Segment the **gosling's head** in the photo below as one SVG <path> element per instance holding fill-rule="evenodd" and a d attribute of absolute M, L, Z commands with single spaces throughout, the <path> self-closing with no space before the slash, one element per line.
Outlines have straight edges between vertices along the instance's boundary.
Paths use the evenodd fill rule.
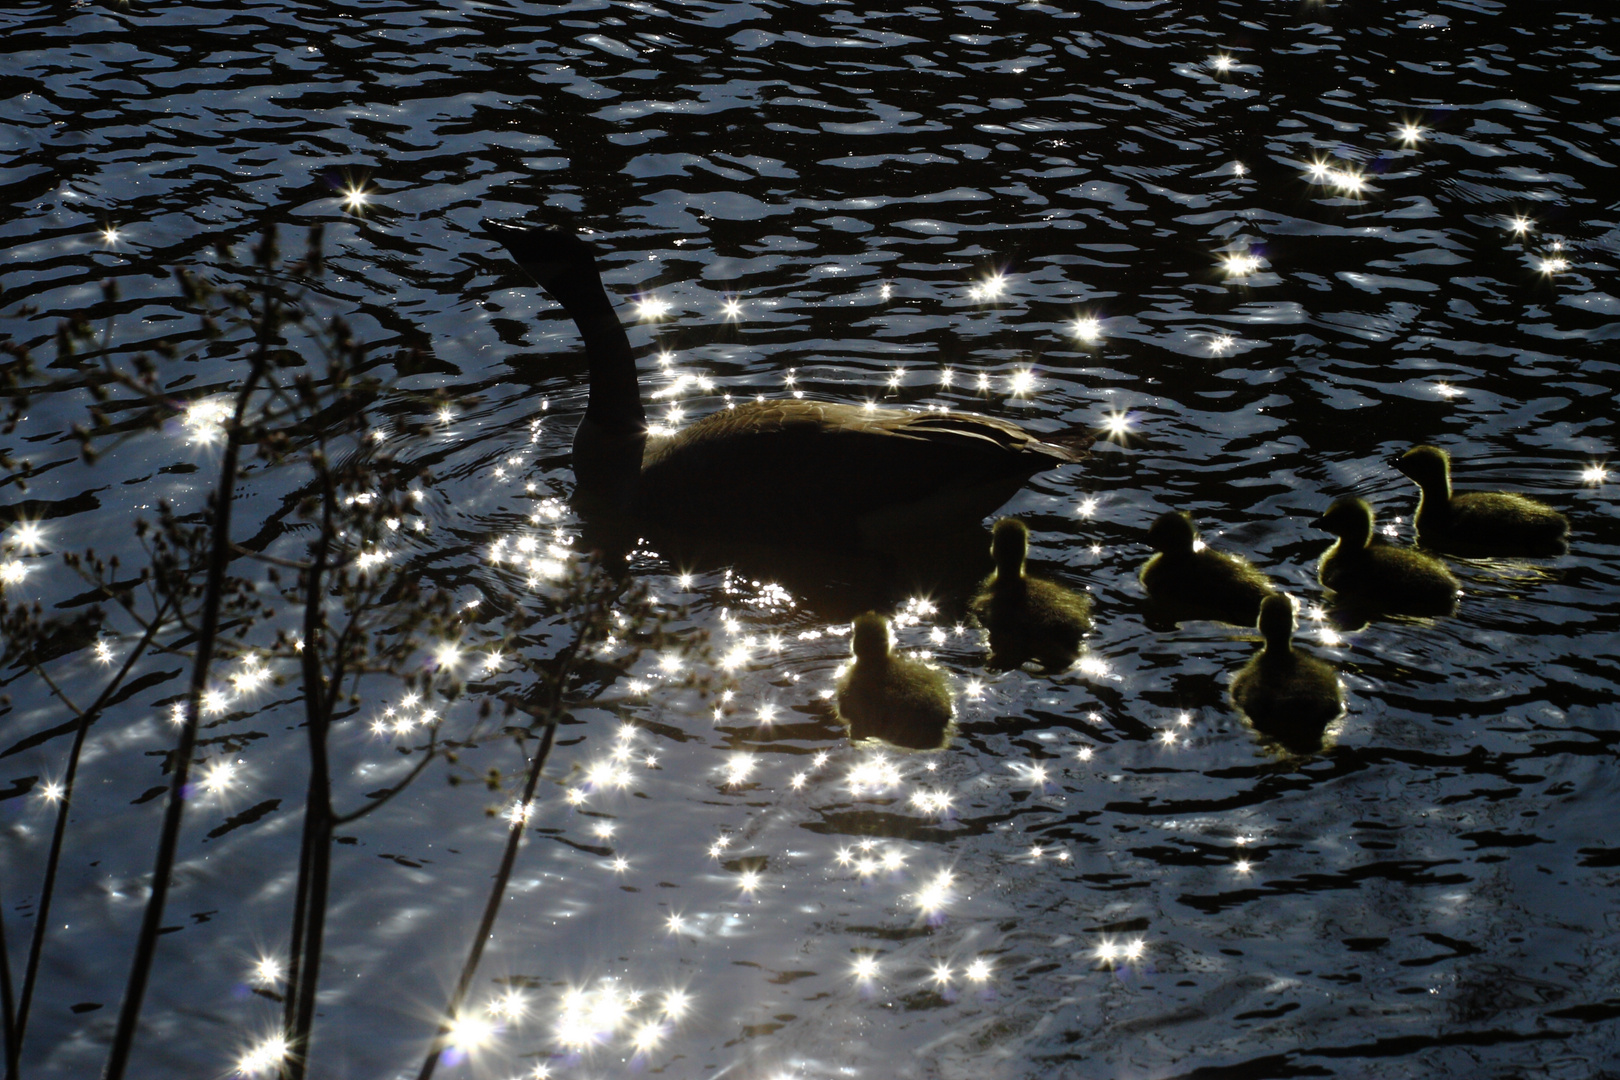
<path fill-rule="evenodd" d="M 1375 520 L 1372 508 L 1366 501 L 1355 497 L 1346 497 L 1335 501 L 1326 512 L 1313 522 L 1314 526 L 1338 536 L 1348 544 L 1354 546 L 1365 546 L 1372 534 Z"/>
<path fill-rule="evenodd" d="M 856 617 L 852 625 L 851 651 L 857 660 L 881 660 L 890 654 L 892 643 L 890 624 L 888 619 L 873 612 L 868 612 Z"/>
<path fill-rule="evenodd" d="M 1161 515 L 1152 523 L 1148 535 L 1148 541 L 1155 550 L 1170 555 L 1192 555 L 1199 533 L 1190 516 L 1183 512 L 1170 511 Z"/>
<path fill-rule="evenodd" d="M 991 550 L 1000 579 L 1015 579 L 1021 577 L 1028 550 L 1028 529 L 1019 519 L 1009 517 L 1000 519 L 994 526 Z"/>
<path fill-rule="evenodd" d="M 1259 612 L 1257 626 L 1268 648 L 1277 648 L 1284 651 L 1288 649 L 1291 636 L 1297 626 L 1297 617 L 1294 603 L 1290 597 L 1279 593 L 1275 593 L 1263 599 Z"/>
<path fill-rule="evenodd" d="M 1445 450 L 1431 445 L 1418 445 L 1391 459 L 1392 464 L 1402 473 L 1426 489 L 1432 488 L 1449 492 L 1450 483 L 1449 466 L 1449 456 Z"/>

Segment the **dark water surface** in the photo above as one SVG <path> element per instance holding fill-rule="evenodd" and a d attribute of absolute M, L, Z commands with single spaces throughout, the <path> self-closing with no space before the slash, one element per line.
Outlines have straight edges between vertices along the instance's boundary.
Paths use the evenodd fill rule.
<path fill-rule="evenodd" d="M 50 356 L 55 322 L 119 282 L 114 338 L 129 349 L 187 326 L 166 275 L 277 224 L 329 224 L 325 310 L 347 314 L 378 357 L 421 345 L 431 364 L 406 387 L 444 386 L 463 401 L 426 451 L 439 477 L 415 571 L 475 598 L 493 541 L 571 542 L 576 518 L 526 526 L 535 498 L 567 495 L 569 438 L 586 393 L 574 329 L 478 231 L 484 216 L 590 227 L 626 321 L 643 293 L 673 305 L 661 323 L 636 325 L 645 394 L 676 387 L 688 418 L 744 393 L 974 408 L 1049 432 L 1126 414 L 1132 435 L 1017 495 L 1040 570 L 1095 595 L 1089 663 L 1068 674 L 988 671 L 978 631 L 955 632 L 962 596 L 934 596 L 899 633 L 950 671 L 961 720 L 948 751 L 912 756 L 848 745 L 822 697 L 848 648 L 838 590 L 776 590 L 765 576 L 635 562 L 679 622 L 747 655 L 719 717 L 656 664 L 609 687 L 564 729 L 474 1000 L 527 986 L 527 1013 L 448 1076 L 1000 1077 L 1587 1076 L 1620 1072 L 1616 488 L 1586 471 L 1614 453 L 1620 301 L 1620 26 L 1609 5 L 1134 2 L 855 5 L 844 3 L 193 3 L 12 4 L 0 16 L 0 312 L 4 333 Z M 1382 621 L 1340 637 L 1307 619 L 1300 642 L 1341 667 L 1350 707 L 1329 751 L 1296 761 L 1273 756 L 1225 703 L 1226 678 L 1253 653 L 1252 635 L 1210 623 L 1154 622 L 1134 578 L 1154 516 L 1185 508 L 1218 546 L 1245 553 L 1308 606 L 1321 603 L 1312 517 L 1342 494 L 1366 497 L 1408 542 L 1416 491 L 1384 459 L 1424 440 L 1454 451 L 1461 485 L 1531 491 L 1573 518 L 1572 553 L 1559 559 L 1454 563 L 1467 591 L 1454 619 Z M 255 957 L 284 948 L 306 760 L 293 683 L 241 699 L 203 735 L 202 764 L 235 763 L 235 786 L 194 799 L 133 1076 L 224 1076 L 279 1015 L 251 980 Z M 504 834 L 487 790 L 430 773 L 401 800 L 354 827 L 339 853 L 315 1056 L 320 1077 L 411 1076 L 470 937 Z M 26 1077 L 93 1076 L 104 1057 L 152 860 L 171 701 L 184 680 L 174 659 L 92 733 L 24 1061 Z M 52 551 L 133 551 L 130 521 L 164 497 L 197 508 L 218 456 L 174 426 L 84 467 L 66 431 L 86 402 L 67 391 L 40 399 L 5 445 L 48 471 L 0 500 L 47 517 L 17 594 L 59 603 L 83 590 Z M 0 719 L 0 871 L 13 964 L 29 935 L 52 817 L 41 790 L 64 766 L 64 712 L 24 679 Z M 403 767 L 391 743 L 363 725 L 393 700 L 378 696 L 342 735 L 349 802 Z M 279 509 L 279 492 L 259 488 L 236 512 L 244 536 Z M 221 395 L 239 368 L 204 357 L 189 390 Z M 628 786 L 597 782 L 629 724 Z M 85 686 L 102 671 L 88 647 L 53 670 Z M 464 770 L 519 764 L 508 743 L 468 752 Z M 346 185 L 370 191 L 364 215 L 345 212 Z M 661 1013 L 675 989 L 691 999 L 678 1019 Z"/>

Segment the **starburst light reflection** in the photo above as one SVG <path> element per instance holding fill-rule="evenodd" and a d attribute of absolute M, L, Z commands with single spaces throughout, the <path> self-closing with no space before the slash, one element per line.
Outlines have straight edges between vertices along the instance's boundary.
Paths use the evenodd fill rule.
<path fill-rule="evenodd" d="M 1581 479 L 1585 484 L 1596 485 L 1606 482 L 1608 475 L 1605 463 L 1597 462 L 1591 462 L 1582 470 Z"/>
<path fill-rule="evenodd" d="M 43 544 L 42 531 L 38 522 L 24 521 L 16 524 L 12 539 L 14 543 L 25 551 L 32 552 L 38 550 Z"/>
<path fill-rule="evenodd" d="M 267 1038 L 251 1048 L 238 1058 L 236 1065 L 236 1072 L 248 1076 L 267 1075 L 278 1069 L 287 1056 L 288 1044 L 284 1036 L 275 1035 Z"/>
<path fill-rule="evenodd" d="M 1121 411 L 1112 411 L 1105 414 L 1103 429 L 1110 440 L 1122 441 L 1131 429 L 1131 423 L 1127 412 Z"/>
<path fill-rule="evenodd" d="M 650 321 L 665 317 L 671 312 L 672 306 L 669 302 L 659 298 L 649 296 L 638 300 L 635 309 L 637 316 L 644 321 Z"/>
<path fill-rule="evenodd" d="M 994 299 L 1002 295 L 1006 287 L 1005 277 L 999 272 L 992 274 L 982 282 L 970 287 L 970 296 L 976 300 L 989 300 Z"/>
<path fill-rule="evenodd" d="M 1414 145 L 1425 138 L 1426 132 L 1420 125 L 1410 122 L 1404 122 L 1398 130 L 1398 134 L 1403 143 L 1410 145 Z"/>
<path fill-rule="evenodd" d="M 1076 319 L 1073 325 L 1073 336 L 1086 343 L 1094 343 L 1101 339 L 1102 331 L 1100 320 L 1094 317 L 1086 316 Z"/>
<path fill-rule="evenodd" d="M 991 977 L 992 969 L 990 962 L 982 958 L 977 958 L 968 965 L 965 973 L 968 980 L 973 983 L 984 983 Z"/>
<path fill-rule="evenodd" d="M 875 978 L 878 973 L 878 963 L 875 957 L 869 954 L 864 954 L 856 958 L 853 967 L 853 972 L 856 979 L 862 982 L 868 982 Z"/>
<path fill-rule="evenodd" d="M 1532 229 L 1535 222 L 1521 215 L 1516 215 L 1509 222 L 1509 228 L 1516 236 L 1522 236 Z"/>
<path fill-rule="evenodd" d="M 369 193 L 360 185 L 351 185 L 342 191 L 342 196 L 345 210 L 357 213 L 363 211 L 370 198 Z"/>
<path fill-rule="evenodd" d="M 735 321 L 740 319 L 742 311 L 741 302 L 733 298 L 729 298 L 722 304 L 722 314 L 729 320 Z"/>
<path fill-rule="evenodd" d="M 280 981 L 283 977 L 283 967 L 280 961 L 273 957 L 260 957 L 253 967 L 252 976 L 254 980 L 262 985 L 272 985 Z"/>
<path fill-rule="evenodd" d="M 1229 276 L 1250 276 L 1260 269 L 1261 263 L 1260 259 L 1247 253 L 1228 253 L 1222 260 L 1224 269 Z"/>

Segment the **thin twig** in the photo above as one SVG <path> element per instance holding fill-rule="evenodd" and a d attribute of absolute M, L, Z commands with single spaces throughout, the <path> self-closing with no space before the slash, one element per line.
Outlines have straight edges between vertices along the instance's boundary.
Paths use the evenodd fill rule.
<path fill-rule="evenodd" d="M 510 829 L 500 866 L 496 875 L 472 946 L 438 1030 L 418 1076 L 418 1080 L 431 1080 L 444 1047 L 444 1040 L 449 1031 L 449 1026 L 459 1014 L 482 956 L 484 948 L 491 935 L 511 874 L 527 821 L 526 811 L 532 804 L 536 787 L 552 746 L 557 724 L 557 717 L 554 709 L 538 751 L 530 765 L 517 820 Z"/>

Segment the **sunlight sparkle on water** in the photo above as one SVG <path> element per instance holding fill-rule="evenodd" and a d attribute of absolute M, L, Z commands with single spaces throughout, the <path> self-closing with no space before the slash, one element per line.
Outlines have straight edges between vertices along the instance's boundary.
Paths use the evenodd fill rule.
<path fill-rule="evenodd" d="M 10 559 L 0 563 L 0 584 L 9 585 L 15 585 L 23 581 L 30 569 L 27 565 L 16 559 Z"/>
<path fill-rule="evenodd" d="M 253 968 L 253 980 L 263 985 L 272 985 L 280 981 L 283 976 L 283 967 L 280 961 L 273 957 L 260 957 Z"/>
<path fill-rule="evenodd" d="M 1538 268 L 1542 273 L 1550 275 L 1567 270 L 1569 266 L 1568 260 L 1559 255 L 1541 258 L 1538 262 Z"/>
<path fill-rule="evenodd" d="M 224 434 L 224 425 L 232 416 L 232 408 L 225 399 L 201 399 L 192 402 L 187 406 L 182 417 L 182 424 L 188 433 L 188 442 L 206 445 L 221 440 Z"/>
<path fill-rule="evenodd" d="M 1413 145 L 1425 138 L 1425 129 L 1413 122 L 1404 122 L 1398 130 L 1399 137 L 1406 145 Z"/>
<path fill-rule="evenodd" d="M 875 978 L 878 973 L 878 963 L 875 957 L 869 954 L 863 954 L 857 958 L 853 966 L 853 972 L 857 980 L 864 982 Z"/>
<path fill-rule="evenodd" d="M 1088 344 L 1097 342 L 1102 336 L 1101 321 L 1094 317 L 1087 316 L 1078 318 L 1073 324 L 1073 336 Z"/>
<path fill-rule="evenodd" d="M 1033 391 L 1035 384 L 1035 375 L 1028 369 L 1020 369 L 1011 376 L 1009 382 L 1009 392 L 1014 396 L 1025 396 Z"/>
<path fill-rule="evenodd" d="M 726 762 L 727 784 L 735 786 L 744 782 L 754 769 L 756 763 L 753 755 L 746 752 L 739 751 L 734 753 Z"/>
<path fill-rule="evenodd" d="M 982 282 L 970 287 L 970 296 L 976 300 L 989 300 L 994 299 L 1002 295 L 1006 287 L 1005 278 L 1000 272 L 992 274 Z"/>
<path fill-rule="evenodd" d="M 1108 438 L 1116 440 L 1122 439 L 1129 433 L 1131 426 L 1128 414 L 1123 411 L 1112 411 L 1105 414 L 1103 428 Z"/>
<path fill-rule="evenodd" d="M 236 1062 L 236 1071 L 241 1074 L 251 1076 L 266 1075 L 276 1069 L 287 1056 L 288 1046 L 286 1039 L 280 1035 L 274 1035 L 264 1040 L 244 1053 Z"/>
<path fill-rule="evenodd" d="M 742 311 L 741 302 L 731 297 L 725 301 L 722 306 L 722 314 L 729 320 L 736 320 L 740 319 Z"/>
<path fill-rule="evenodd" d="M 1534 224 L 1533 220 L 1527 218 L 1521 215 L 1515 215 L 1509 222 L 1509 228 L 1515 235 L 1522 236 L 1532 229 Z"/>
<path fill-rule="evenodd" d="M 15 544 L 25 551 L 32 552 L 38 550 L 43 544 L 42 531 L 38 522 L 24 521 L 16 524 L 13 534 L 12 539 Z"/>
<path fill-rule="evenodd" d="M 1098 500 L 1093 497 L 1087 497 L 1080 502 L 1076 509 L 1077 514 L 1083 518 L 1091 518 L 1096 512 L 1098 505 Z"/>
<path fill-rule="evenodd" d="M 953 875 L 948 871 L 942 871 L 915 893 L 916 903 L 925 915 L 931 915 L 939 911 L 948 903 L 952 896 Z"/>
<path fill-rule="evenodd" d="M 1227 274 L 1231 276 L 1245 276 L 1253 274 L 1260 269 L 1261 263 L 1260 259 L 1247 253 L 1229 253 L 1223 259 L 1223 265 Z"/>
<path fill-rule="evenodd" d="M 990 962 L 982 958 L 971 961 L 966 970 L 966 978 L 972 983 L 982 983 L 988 981 L 992 973 L 992 968 Z"/>
<path fill-rule="evenodd" d="M 1590 462 L 1581 474 L 1581 478 L 1584 483 L 1592 485 L 1602 484 L 1607 481 L 1608 474 L 1605 463 Z"/>
<path fill-rule="evenodd" d="M 1218 54 L 1211 58 L 1210 63 L 1216 70 L 1224 73 L 1230 71 L 1233 66 L 1233 60 L 1228 54 Z"/>
<path fill-rule="evenodd" d="M 369 201 L 371 195 L 360 185 L 351 185 L 343 191 L 343 200 L 345 209 L 352 212 L 361 211 Z"/>
<path fill-rule="evenodd" d="M 665 317 L 671 312 L 672 306 L 669 302 L 658 298 L 649 296 L 638 300 L 635 307 L 636 315 L 645 322 Z"/>
<path fill-rule="evenodd" d="M 1438 382 L 1434 388 L 1436 393 L 1443 398 L 1449 400 L 1462 394 L 1461 390 L 1445 382 Z"/>

